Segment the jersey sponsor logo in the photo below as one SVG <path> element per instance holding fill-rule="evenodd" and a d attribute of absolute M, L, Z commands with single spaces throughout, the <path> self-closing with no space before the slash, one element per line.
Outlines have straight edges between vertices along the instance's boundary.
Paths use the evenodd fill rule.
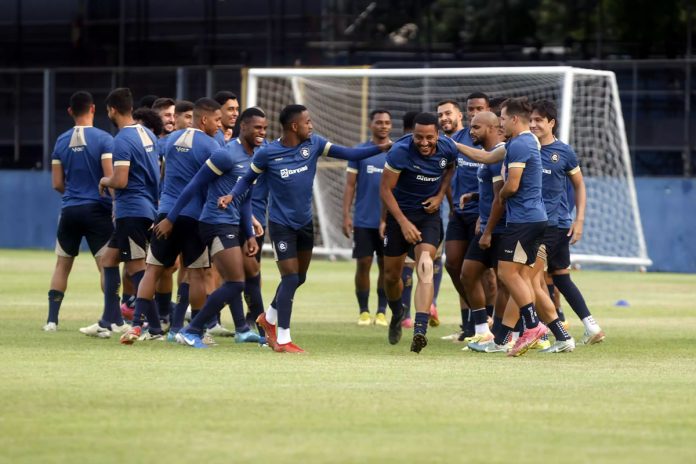
<path fill-rule="evenodd" d="M 482 166 L 482 164 L 481 163 L 477 163 L 465 160 L 466 159 L 459 157 L 461 158 L 457 158 L 457 166 L 460 167 L 468 167 L 477 168 Z"/>
<path fill-rule="evenodd" d="M 281 169 L 280 172 L 281 178 L 287 178 L 291 176 L 292 175 L 308 171 L 308 165 L 307 167 L 306 165 L 296 169 Z"/>
<path fill-rule="evenodd" d="M 425 182 L 435 182 L 439 180 L 441 176 L 431 177 L 418 174 L 416 177 L 417 180 Z"/>
<path fill-rule="evenodd" d="M 376 166 L 371 165 L 367 165 L 366 170 L 367 174 L 382 173 L 383 171 L 383 169 Z"/>
<path fill-rule="evenodd" d="M 189 152 L 190 150 L 190 148 L 182 146 L 176 146 L 176 151 L 179 152 Z"/>
<path fill-rule="evenodd" d="M 551 161 L 555 163 L 559 161 L 560 157 L 560 156 L 557 152 L 553 152 L 550 157 Z"/>
<path fill-rule="evenodd" d="M 549 175 L 553 173 L 552 172 L 550 169 L 543 169 L 542 167 L 542 172 L 545 174 Z"/>
<path fill-rule="evenodd" d="M 71 150 L 74 152 L 80 152 L 84 151 L 85 146 L 74 146 L 76 147 L 71 147 Z"/>
<path fill-rule="evenodd" d="M 447 162 L 445 158 L 441 158 L 439 162 L 439 166 L 444 169 L 446 167 L 447 163 Z"/>
<path fill-rule="evenodd" d="M 288 248 L 288 246 L 286 242 L 284 241 L 279 241 L 277 247 L 279 252 L 280 251 L 282 253 L 286 252 Z"/>
<path fill-rule="evenodd" d="M 300 151 L 300 155 L 305 159 L 309 158 L 310 154 L 310 152 L 309 148 L 305 147 L 302 147 Z"/>
<path fill-rule="evenodd" d="M 235 167 L 238 168 L 242 169 L 246 166 L 240 164 L 236 164 Z"/>

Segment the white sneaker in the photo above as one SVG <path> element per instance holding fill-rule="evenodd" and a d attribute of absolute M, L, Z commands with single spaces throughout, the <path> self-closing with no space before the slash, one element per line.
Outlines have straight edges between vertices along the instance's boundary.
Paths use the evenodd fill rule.
<path fill-rule="evenodd" d="M 146 331 L 142 333 L 142 335 L 137 339 L 140 341 L 165 341 L 166 337 L 162 334 L 152 334 L 148 331 Z"/>
<path fill-rule="evenodd" d="M 47 324 L 43 326 L 43 331 L 48 332 L 56 332 L 57 330 L 57 324 L 53 322 L 48 322 Z"/>
<path fill-rule="evenodd" d="M 235 333 L 225 328 L 221 325 L 218 323 L 213 327 L 207 330 L 207 333 L 213 336 L 226 337 L 232 337 L 236 334 Z"/>
<path fill-rule="evenodd" d="M 458 332 L 450 334 L 450 335 L 443 336 L 442 335 L 441 340 L 455 341 L 455 342 L 458 341 L 460 337 L 461 331 L 458 331 Z"/>
<path fill-rule="evenodd" d="M 582 343 L 586 345 L 591 345 L 596 344 L 602 342 L 605 338 L 605 334 L 598 325 L 596 329 L 591 331 L 585 331 L 582 339 Z"/>
<path fill-rule="evenodd" d="M 540 350 L 541 353 L 553 353 L 570 352 L 574 351 L 575 347 L 575 342 L 572 336 L 569 340 L 561 341 L 558 340 L 553 344 L 550 347 Z"/>
<path fill-rule="evenodd" d="M 80 332 L 88 336 L 99 338 L 111 338 L 111 332 L 109 329 L 103 328 L 97 323 L 92 324 L 92 325 L 85 327 L 79 329 Z"/>
<path fill-rule="evenodd" d="M 218 344 L 217 343 L 213 337 L 213 336 L 208 329 L 201 339 L 204 344 L 210 346 L 215 346 Z"/>
<path fill-rule="evenodd" d="M 124 322 L 123 324 L 119 325 L 112 323 L 111 326 L 111 331 L 118 334 L 123 334 L 127 332 L 131 329 L 131 325 L 128 325 L 130 324 Z"/>

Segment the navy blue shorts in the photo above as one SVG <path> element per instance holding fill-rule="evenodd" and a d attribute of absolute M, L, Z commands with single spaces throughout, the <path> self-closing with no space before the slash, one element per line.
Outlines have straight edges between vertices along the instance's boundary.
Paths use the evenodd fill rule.
<path fill-rule="evenodd" d="M 61 211 L 57 232 L 55 251 L 58 256 L 65 257 L 74 257 L 78 255 L 82 238 L 86 239 L 92 255 L 96 257 L 101 256 L 113 233 L 114 229 L 111 209 L 100 203 L 64 207 Z"/>
<path fill-rule="evenodd" d="M 474 237 L 474 240 L 469 245 L 465 256 L 465 260 L 471 260 L 480 262 L 488 268 L 497 268 L 498 261 L 498 257 L 502 234 L 492 234 L 490 247 L 486 249 L 482 249 L 479 245 L 479 241 L 481 237 L 481 233 Z"/>
<path fill-rule="evenodd" d="M 209 252 L 211 258 L 219 252 L 229 248 L 240 247 L 240 239 L 239 226 L 230 224 L 216 224 L 199 222 L 199 233 L 201 238 L 208 248 Z"/>
<path fill-rule="evenodd" d="M 536 260 L 538 248 L 542 241 L 545 232 L 547 221 L 530 223 L 508 223 L 505 231 L 501 237 L 498 260 L 512 262 L 529 265 L 533 264 Z"/>
<path fill-rule="evenodd" d="M 459 214 L 455 213 L 450 216 L 445 237 L 445 241 L 449 241 L 454 240 L 471 242 L 475 237 L 475 233 L 476 223 L 478 219 L 478 214 L 473 214 L 469 213 L 465 214 Z"/>
<path fill-rule="evenodd" d="M 427 213 L 424 211 L 413 211 L 404 213 L 407 219 L 412 222 L 421 233 L 421 243 L 428 243 L 438 248 L 443 238 L 442 227 L 442 222 L 439 211 L 432 213 Z M 408 252 L 410 248 L 414 246 L 408 242 L 402 234 L 400 226 L 396 220 L 391 214 L 387 214 L 384 243 L 384 255 L 391 257 L 400 256 Z"/>
<path fill-rule="evenodd" d="M 276 261 L 296 258 L 299 251 L 311 251 L 314 246 L 314 237 L 313 222 L 311 221 L 297 230 L 281 224 L 269 221 L 268 228 L 273 248 Z"/>
<path fill-rule="evenodd" d="M 555 227 L 547 227 L 543 242 L 546 247 L 548 272 L 551 273 L 558 270 L 568 269 L 571 263 L 570 258 L 570 249 L 569 249 L 571 237 L 568 237 L 569 228 L 559 228 Z"/>
<path fill-rule="evenodd" d="M 126 217 L 116 219 L 114 232 L 109 242 L 109 247 L 119 249 L 119 253 L 120 261 L 126 262 L 139 259 L 146 259 L 148 246 L 151 236 L 151 230 L 153 223 L 152 219 L 141 217 Z"/>
<path fill-rule="evenodd" d="M 383 256 L 383 241 L 379 234 L 379 229 L 375 228 L 370 228 L 354 227 L 353 232 L 353 248 L 352 257 L 355 259 L 366 257 L 372 257 L 375 253 L 378 257 Z"/>
<path fill-rule="evenodd" d="M 179 216 L 173 225 L 173 229 L 167 238 L 158 238 L 153 234 L 146 262 L 152 264 L 167 267 L 173 266 L 177 257 L 181 252 L 183 260 L 183 266 L 187 268 L 205 268 L 210 267 L 210 262 L 208 250 L 199 232 L 199 223 L 196 219 L 185 216 Z M 160 214 L 157 218 L 157 223 L 166 218 L 166 214 Z"/>

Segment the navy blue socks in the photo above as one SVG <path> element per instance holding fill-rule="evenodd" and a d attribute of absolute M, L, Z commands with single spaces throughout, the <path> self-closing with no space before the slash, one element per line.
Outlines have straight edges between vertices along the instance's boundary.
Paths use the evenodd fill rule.
<path fill-rule="evenodd" d="M 362 290 L 356 290 L 356 296 L 358 301 L 359 311 L 360 313 L 365 312 L 369 312 L 369 290 L 364 291 Z"/>
<path fill-rule="evenodd" d="M 377 289 L 378 301 L 378 307 L 377 312 L 380 313 L 385 313 L 386 311 L 387 303 L 387 299 L 385 290 L 383 288 L 379 288 Z"/>
<path fill-rule="evenodd" d="M 534 303 L 530 303 L 521 307 L 520 308 L 520 316 L 523 318 L 526 329 L 531 329 L 535 328 L 539 324 L 539 320 L 533 304 Z"/>
<path fill-rule="evenodd" d="M 226 304 L 234 301 L 240 295 L 244 287 L 244 282 L 234 282 L 226 281 L 222 286 L 209 295 L 204 306 L 193 318 L 186 330 L 201 335 L 207 323 L 212 320 L 216 320 L 217 315 Z"/>
<path fill-rule="evenodd" d="M 591 315 L 586 303 L 580 291 L 571 279 L 569 274 L 562 274 L 560 275 L 554 275 L 553 278 L 554 283 L 578 317 L 582 320 Z"/>
<path fill-rule="evenodd" d="M 289 274 L 282 277 L 277 293 L 276 297 L 278 316 L 277 327 L 289 330 L 291 317 L 293 300 L 297 288 L 300 284 L 300 278 L 298 274 Z"/>
<path fill-rule="evenodd" d="M 117 323 L 116 320 L 120 319 L 122 324 L 122 318 L 120 313 L 119 300 L 119 292 L 121 281 L 120 273 L 118 266 L 114 267 L 106 267 L 103 269 L 104 275 L 104 310 L 101 318 L 98 324 L 103 328 L 110 328 L 110 323 Z"/>
<path fill-rule="evenodd" d="M 427 330 L 429 318 L 429 313 L 416 312 L 415 316 L 414 329 L 414 334 L 421 334 L 425 335 Z"/>
<path fill-rule="evenodd" d="M 64 297 L 64 293 L 57 290 L 49 290 L 48 295 L 49 309 L 47 322 L 52 322 L 58 325 L 58 316 L 60 308 L 62 302 Z"/>
<path fill-rule="evenodd" d="M 170 321 L 171 325 L 170 330 L 177 333 L 183 326 L 185 315 L 189 302 L 189 283 L 182 282 L 178 287 L 177 296 L 177 302 L 174 308 Z"/>

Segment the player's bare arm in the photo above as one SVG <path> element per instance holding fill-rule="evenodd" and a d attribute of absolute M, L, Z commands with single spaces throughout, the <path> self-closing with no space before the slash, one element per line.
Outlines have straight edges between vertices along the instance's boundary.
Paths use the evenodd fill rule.
<path fill-rule="evenodd" d="M 343 198 L 343 233 L 347 238 L 351 237 L 353 230 L 353 225 L 350 212 L 354 197 L 356 188 L 357 177 L 357 173 L 349 171 L 346 174 L 346 181 Z"/>
<path fill-rule="evenodd" d="M 575 244 L 582 238 L 586 205 L 586 190 L 583 176 L 581 171 L 579 170 L 570 176 L 570 180 L 575 192 L 576 213 L 576 217 L 570 228 L 568 235 L 571 239 L 570 244 Z"/>
<path fill-rule="evenodd" d="M 503 160 L 507 151 L 503 146 L 496 148 L 490 152 L 480 149 L 473 148 L 457 142 L 456 145 L 459 152 L 476 162 L 486 164 L 494 164 Z"/>

